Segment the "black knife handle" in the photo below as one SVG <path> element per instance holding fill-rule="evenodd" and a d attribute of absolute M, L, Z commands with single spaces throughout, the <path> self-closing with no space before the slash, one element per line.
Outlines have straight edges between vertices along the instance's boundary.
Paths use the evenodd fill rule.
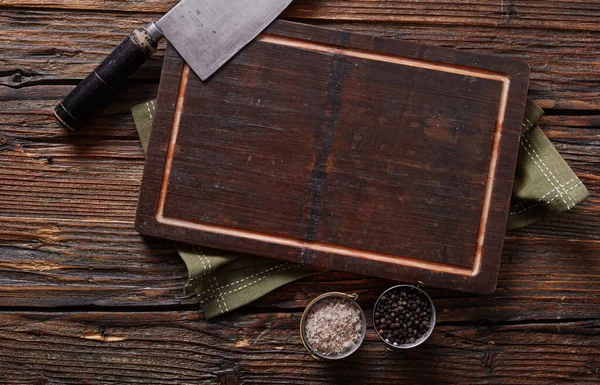
<path fill-rule="evenodd" d="M 95 112 L 111 98 L 121 84 L 125 81 L 155 52 L 162 34 L 152 23 L 149 27 L 137 29 L 127 38 L 86 78 L 60 103 L 54 108 L 54 114 L 58 122 L 67 128 L 74 130 L 81 127 L 86 120 L 93 116 Z"/>

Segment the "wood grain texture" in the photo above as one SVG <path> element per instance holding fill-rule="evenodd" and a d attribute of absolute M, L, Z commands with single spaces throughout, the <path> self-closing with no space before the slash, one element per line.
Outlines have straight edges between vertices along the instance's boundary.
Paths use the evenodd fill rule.
<path fill-rule="evenodd" d="M 595 1 L 392 1 L 296 0 L 287 16 L 347 30 L 523 59 L 532 67 L 531 96 L 549 112 L 541 126 L 592 193 L 592 197 L 571 212 L 510 234 L 505 242 L 498 289 L 492 296 L 478 296 L 443 290 L 432 291 L 441 320 L 430 346 L 398 356 L 383 351 L 372 333 L 359 360 L 330 368 L 311 360 L 302 350 L 295 330 L 303 307 L 313 297 L 329 290 L 358 291 L 366 309 L 391 282 L 343 273 L 331 273 L 295 283 L 229 316 L 208 324 L 195 311 L 197 300 L 182 294 L 186 271 L 169 243 L 142 239 L 132 228 L 143 158 L 128 108 L 155 96 L 163 57 L 156 56 L 140 70 L 122 96 L 84 131 L 69 136 L 51 117 L 51 109 L 132 30 L 157 17 L 176 1 L 116 1 L 98 0 L 26 1 L 0 0 L 0 348 L 1 382 L 9 384 L 222 383 L 252 384 L 269 383 L 323 384 L 371 382 L 376 383 L 594 384 L 600 382 L 599 333 L 600 250 L 599 91 L 600 37 L 597 24 L 599 4 Z"/>
<path fill-rule="evenodd" d="M 591 29 L 585 30 L 572 29 L 577 23 L 563 22 L 558 14 L 555 21 L 564 27 L 558 32 L 553 28 L 523 28 L 510 25 L 470 26 L 460 20 L 450 25 L 431 22 L 385 22 L 365 21 L 358 17 L 351 22 L 327 19 L 309 21 L 336 28 L 481 53 L 493 53 L 526 61 L 532 69 L 531 95 L 543 108 L 600 109 L 600 102 L 597 96 L 599 91 L 595 69 L 600 61 L 600 33 Z M 0 13 L 0 22 L 6 32 L 0 35 L 0 62 L 3 66 L 0 83 L 15 88 L 24 88 L 30 85 L 43 84 L 65 84 L 74 85 L 98 65 L 131 30 L 132 25 L 144 25 L 160 13 L 143 14 L 143 5 L 137 5 L 126 13 L 106 11 L 116 5 L 130 5 L 134 2 L 101 2 L 105 10 L 101 12 L 79 11 L 68 11 L 74 23 L 65 23 L 51 10 L 23 10 Z M 162 56 L 159 52 L 135 75 L 135 79 L 158 81 Z M 436 2 L 419 2 L 415 5 L 432 6 Z M 69 3 L 72 7 L 85 7 L 80 3 Z M 539 8 L 548 2 L 534 2 Z M 90 7 L 94 2 L 85 2 L 85 6 Z M 404 3 L 388 0 L 387 3 Z"/>
<path fill-rule="evenodd" d="M 555 0 L 548 2 L 541 0 L 530 1 L 526 0 L 515 0 L 503 2 L 490 1 L 480 2 L 469 0 L 452 1 L 448 0 L 423 2 L 418 0 L 401 1 L 395 0 L 373 0 L 369 1 L 353 0 L 296 0 L 284 14 L 285 17 L 349 21 L 365 20 L 377 22 L 399 22 L 451 24 L 464 24 L 478 26 L 496 26 L 509 25 L 513 27 L 542 28 L 595 31 L 600 30 L 596 20 L 600 15 L 598 3 L 592 0 Z M 18 8 L 56 8 L 73 10 L 139 12 L 157 13 L 161 14 L 166 12 L 178 2 L 174 0 L 167 1 L 155 0 L 114 2 L 102 0 L 58 0 L 35 0 L 25 3 L 15 0 L 4 0 L 2 5 Z"/>
<path fill-rule="evenodd" d="M 156 122 L 149 145 L 136 226 L 142 234 L 327 268 L 480 293 L 493 292 L 504 237 L 529 76 L 528 66 L 521 62 L 322 28 L 279 20 L 207 83 L 202 83 L 173 48 L 168 48 L 157 104 Z"/>
<path fill-rule="evenodd" d="M 501 384 L 597 383 L 598 361 L 600 357 L 597 335 L 598 321 L 557 322 L 553 323 L 525 322 L 517 325 L 492 323 L 466 327 L 440 321 L 433 337 L 416 352 L 401 354 L 384 350 L 373 330 L 369 330 L 362 348 L 344 365 L 331 365 L 313 360 L 305 351 L 297 336 L 298 314 L 251 312 L 228 316 L 217 323 L 205 323 L 195 312 L 96 313 L 5 313 L 0 320 L 2 335 L 0 342 L 0 367 L 10 383 L 78 384 L 94 378 L 102 378 L 101 383 L 222 384 L 226 372 L 234 372 L 233 382 L 241 384 L 330 384 L 334 383 L 359 384 L 437 383 Z M 562 363 L 558 366 L 548 365 L 549 360 Z M 17 353 L 13 348 L 14 344 L 21 346 Z M 21 373 L 18 379 L 13 375 Z"/>

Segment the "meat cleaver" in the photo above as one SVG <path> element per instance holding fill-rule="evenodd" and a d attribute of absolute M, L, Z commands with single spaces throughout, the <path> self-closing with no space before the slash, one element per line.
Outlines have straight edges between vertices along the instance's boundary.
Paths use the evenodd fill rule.
<path fill-rule="evenodd" d="M 137 29 L 127 38 L 85 79 L 54 109 L 54 114 L 60 124 L 72 130 L 78 128 L 114 93 L 118 86 L 128 78 L 156 51 L 159 40 L 165 36 L 203 81 L 207 79 L 261 32 L 290 4 L 293 0 L 182 0 L 163 17 L 143 28 Z"/>

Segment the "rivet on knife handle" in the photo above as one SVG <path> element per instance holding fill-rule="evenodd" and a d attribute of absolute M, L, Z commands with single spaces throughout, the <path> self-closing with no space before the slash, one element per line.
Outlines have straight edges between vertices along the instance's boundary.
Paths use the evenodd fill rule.
<path fill-rule="evenodd" d="M 126 80 L 155 52 L 159 41 L 163 35 L 153 22 L 145 28 L 137 29 L 127 38 L 85 79 L 60 103 L 54 108 L 54 114 L 60 124 L 72 130 L 80 128 L 85 121 L 94 115 L 97 110 L 110 99 L 111 95 L 115 93 L 119 86 Z"/>

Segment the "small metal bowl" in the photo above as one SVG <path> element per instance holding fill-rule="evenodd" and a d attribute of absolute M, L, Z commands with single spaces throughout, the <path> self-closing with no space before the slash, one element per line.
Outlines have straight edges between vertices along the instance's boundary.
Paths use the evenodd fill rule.
<path fill-rule="evenodd" d="M 378 328 L 374 327 L 375 330 L 380 339 L 387 345 L 387 347 L 393 350 L 401 350 L 414 348 L 420 345 L 430 337 L 435 327 L 436 319 L 436 312 L 435 307 L 431 298 L 423 289 L 413 285 L 404 284 L 402 285 L 397 285 L 390 288 L 383 292 L 378 298 L 373 309 L 373 322 L 375 322 L 375 313 L 381 298 L 387 293 L 391 291 L 403 288 L 407 288 L 411 290 L 414 290 L 422 294 L 428 300 L 432 310 L 430 321 L 430 326 L 428 330 L 424 335 L 414 342 L 412 343 L 400 345 L 395 345 L 387 341 L 379 332 Z"/>
<path fill-rule="evenodd" d="M 303 345 L 308 351 L 312 357 L 318 360 L 322 360 L 333 361 L 345 358 L 356 352 L 363 343 L 366 333 L 366 318 L 364 312 L 356 300 L 359 296 L 356 294 L 349 294 L 337 292 L 329 292 L 331 293 L 326 293 L 317 297 L 308 304 L 302 316 L 300 323 L 300 334 Z M 348 351 L 338 355 L 326 355 L 319 352 L 310 345 L 306 336 L 305 324 L 307 316 L 309 315 L 313 307 L 320 302 L 332 298 L 340 298 L 352 303 L 360 313 L 362 327 L 361 334 L 355 346 Z"/>

